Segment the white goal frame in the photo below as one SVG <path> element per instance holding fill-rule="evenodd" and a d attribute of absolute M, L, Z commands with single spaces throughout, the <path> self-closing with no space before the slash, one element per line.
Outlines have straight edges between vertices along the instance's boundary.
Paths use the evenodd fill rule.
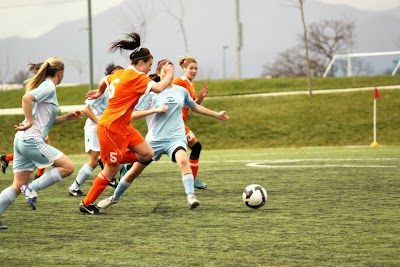
<path fill-rule="evenodd" d="M 323 75 L 324 78 L 326 78 L 332 67 L 336 59 L 345 58 L 347 58 L 347 66 L 348 64 L 347 72 L 347 76 L 350 77 L 352 76 L 351 69 L 351 59 L 354 58 L 359 57 L 378 56 L 382 56 L 399 55 L 400 57 L 400 51 L 390 51 L 386 52 L 379 52 L 361 53 L 341 54 L 335 54 L 327 67 L 325 72 Z M 397 64 L 393 70 L 391 75 L 394 76 L 397 72 L 400 66 L 400 60 L 398 60 Z"/>

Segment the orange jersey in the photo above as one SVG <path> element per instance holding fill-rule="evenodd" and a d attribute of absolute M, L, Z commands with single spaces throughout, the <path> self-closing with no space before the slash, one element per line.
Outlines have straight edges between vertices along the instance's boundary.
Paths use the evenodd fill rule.
<path fill-rule="evenodd" d="M 122 70 L 118 70 L 106 77 L 107 84 L 109 85 L 109 100 L 108 105 L 100 119 L 98 124 L 103 126 L 115 133 L 125 135 L 129 134 L 133 129 L 131 122 L 131 114 L 141 95 L 149 92 L 151 87 L 155 82 L 150 79 L 145 73 L 139 72 L 132 67 Z"/>
<path fill-rule="evenodd" d="M 189 93 L 192 99 L 196 101 L 198 98 L 196 94 L 195 85 L 195 84 L 191 82 L 185 76 L 181 76 L 183 77 L 177 78 L 173 81 L 173 84 L 179 85 L 185 88 Z M 188 118 L 188 116 L 189 108 L 185 107 L 183 109 L 182 107 L 183 120 L 186 122 Z"/>

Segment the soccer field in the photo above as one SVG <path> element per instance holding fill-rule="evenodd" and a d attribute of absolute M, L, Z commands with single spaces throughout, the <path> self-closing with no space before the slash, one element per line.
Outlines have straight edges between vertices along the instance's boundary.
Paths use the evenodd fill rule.
<path fill-rule="evenodd" d="M 400 266 L 400 186 L 399 171 L 400 147 L 384 146 L 374 148 L 366 147 L 329 147 L 204 151 L 198 176 L 210 186 L 205 190 L 195 190 L 201 206 L 194 210 L 188 210 L 178 167 L 168 161 L 165 155 L 160 162 L 152 163 L 126 192 L 120 202 L 106 210 L 106 214 L 95 216 L 80 214 L 78 208 L 81 198 L 68 197 L 68 188 L 86 159 L 85 155 L 70 156 L 76 164 L 75 173 L 61 182 L 39 192 L 37 210 L 32 212 L 21 195 L 0 219 L 10 229 L 0 232 L 0 266 L 343 266 Z M 248 208 L 242 201 L 242 190 L 252 182 L 264 186 L 268 193 L 267 205 L 256 210 Z M 12 183 L 12 170 L 9 166 L 6 175 L 0 174 L 0 190 Z M 93 176 L 80 188 L 87 193 L 93 180 Z M 111 196 L 113 189 L 109 186 L 98 200 Z"/>

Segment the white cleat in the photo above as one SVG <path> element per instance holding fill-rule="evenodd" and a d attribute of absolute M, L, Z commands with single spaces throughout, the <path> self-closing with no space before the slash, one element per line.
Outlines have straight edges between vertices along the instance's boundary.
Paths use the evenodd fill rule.
<path fill-rule="evenodd" d="M 101 201 L 97 204 L 98 207 L 102 209 L 106 209 L 112 205 L 116 204 L 120 201 L 119 200 L 115 201 L 114 202 L 111 195 L 110 197 Z"/>
<path fill-rule="evenodd" d="M 188 205 L 189 209 L 193 209 L 197 208 L 200 204 L 201 203 L 197 200 L 196 196 L 193 195 L 193 196 L 189 198 L 188 196 Z"/>

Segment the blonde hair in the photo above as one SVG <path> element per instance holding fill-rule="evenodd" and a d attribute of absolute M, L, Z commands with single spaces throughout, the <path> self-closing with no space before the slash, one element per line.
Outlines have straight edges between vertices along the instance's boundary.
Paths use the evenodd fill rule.
<path fill-rule="evenodd" d="M 25 92 L 27 92 L 36 88 L 48 77 L 54 77 L 58 71 L 63 71 L 64 69 L 64 64 L 59 58 L 55 57 L 51 57 L 41 64 L 40 68 L 37 71 L 35 76 L 31 78 L 24 81 L 25 85 L 26 83 L 26 88 Z"/>
<path fill-rule="evenodd" d="M 181 57 L 179 61 L 179 65 L 183 68 L 185 68 L 191 63 L 196 63 L 197 65 L 197 62 L 195 58 L 191 57 Z"/>

